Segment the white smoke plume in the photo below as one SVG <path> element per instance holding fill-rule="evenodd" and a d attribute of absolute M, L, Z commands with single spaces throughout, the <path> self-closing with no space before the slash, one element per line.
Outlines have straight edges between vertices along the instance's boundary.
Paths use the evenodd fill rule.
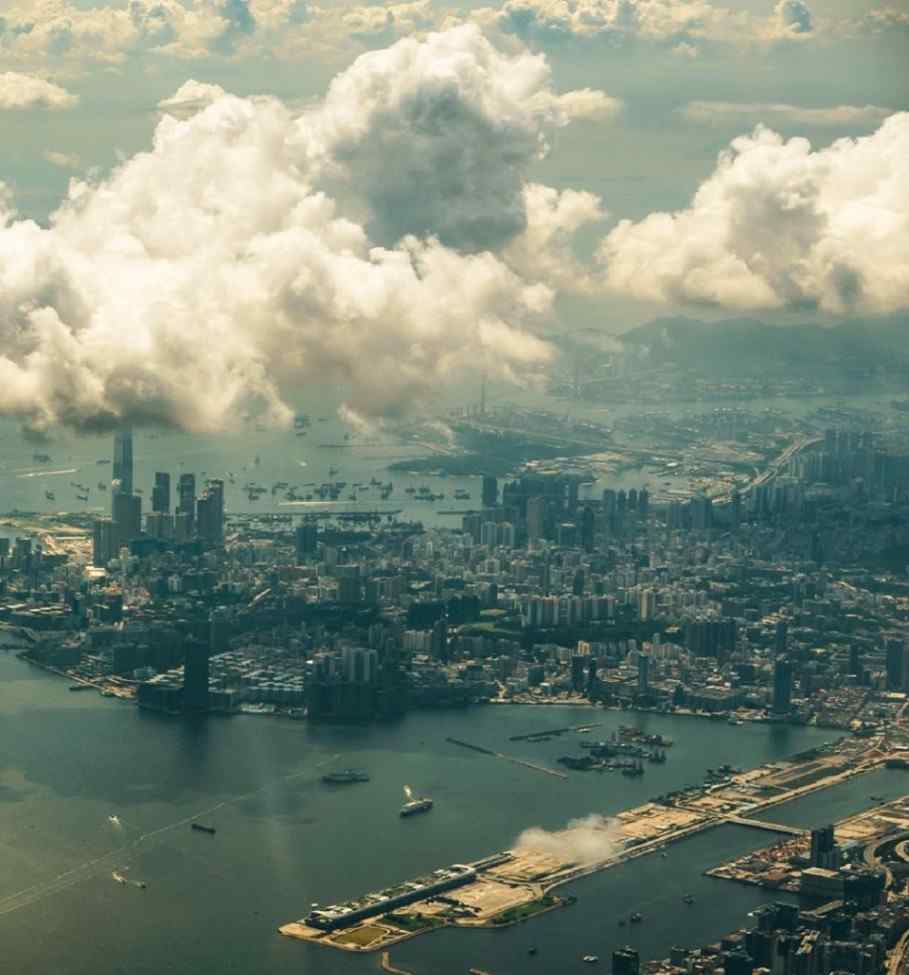
<path fill-rule="evenodd" d="M 351 417 L 393 419 L 415 411 L 455 375 L 483 370 L 506 381 L 540 371 L 552 351 L 534 332 L 550 311 L 554 285 L 564 285 L 573 275 L 565 236 L 599 209 L 594 197 L 555 196 L 545 202 L 545 228 L 535 214 L 542 189 L 528 190 L 527 169 L 548 147 L 552 131 L 578 115 L 603 112 L 605 103 L 587 91 L 572 99 L 553 92 L 543 56 L 499 53 L 474 26 L 467 25 L 364 55 L 334 80 L 325 100 L 297 116 L 276 98 L 237 98 L 213 86 L 189 82 L 163 104 L 152 147 L 127 160 L 102 181 L 72 181 L 66 198 L 46 226 L 16 218 L 9 194 L 0 186 L 0 414 L 19 416 L 30 431 L 42 431 L 60 423 L 79 429 L 107 429 L 121 421 L 162 424 L 194 431 L 217 431 L 251 417 L 280 424 L 290 421 L 289 395 L 310 384 L 341 386 Z M 519 245 L 511 260 L 507 246 L 527 230 L 542 250 L 532 262 Z"/>
<path fill-rule="evenodd" d="M 603 861 L 618 851 L 621 836 L 619 828 L 605 817 L 598 814 L 592 814 L 582 818 L 570 820 L 565 830 L 548 831 L 540 827 L 533 827 L 521 832 L 514 847 L 521 852 L 531 851 L 548 854 L 565 862 L 585 865 Z"/>
<path fill-rule="evenodd" d="M 738 137 L 720 157 L 716 169 L 698 189 L 688 208 L 673 213 L 657 212 L 636 223 L 623 219 L 604 240 L 599 251 L 611 289 L 647 300 L 711 305 L 736 309 L 819 308 L 828 313 L 889 312 L 906 307 L 909 290 L 909 186 L 905 178 L 905 159 L 909 157 L 909 113 L 892 114 L 872 135 L 856 139 L 842 139 L 815 151 L 806 138 L 788 140 L 760 125 L 750 136 Z"/>

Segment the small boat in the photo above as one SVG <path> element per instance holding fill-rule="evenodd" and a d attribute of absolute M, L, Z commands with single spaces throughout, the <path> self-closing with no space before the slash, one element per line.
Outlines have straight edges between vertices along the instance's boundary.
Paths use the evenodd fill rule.
<path fill-rule="evenodd" d="M 109 815 L 108 818 L 109 823 L 114 826 L 117 827 L 121 826 L 121 821 L 117 815 Z"/>
<path fill-rule="evenodd" d="M 537 950 L 538 950 L 535 946 L 531 946 L 528 950 L 528 954 L 532 956 L 537 954 Z"/>
<path fill-rule="evenodd" d="M 641 923 L 644 919 L 642 914 L 638 912 L 632 912 L 629 919 L 631 923 L 635 924 L 637 923 Z"/>
<path fill-rule="evenodd" d="M 686 905 L 690 905 L 694 904 L 695 900 L 694 896 L 690 893 L 683 896 L 682 900 Z"/>
<path fill-rule="evenodd" d="M 210 835 L 215 835 L 216 830 L 213 826 L 206 825 L 199 823 L 193 822 L 191 825 L 191 829 L 197 831 L 206 833 Z"/>
<path fill-rule="evenodd" d="M 589 964 L 594 964 L 598 963 L 599 959 L 598 955 L 592 954 L 587 954 L 582 957 L 582 961 Z"/>

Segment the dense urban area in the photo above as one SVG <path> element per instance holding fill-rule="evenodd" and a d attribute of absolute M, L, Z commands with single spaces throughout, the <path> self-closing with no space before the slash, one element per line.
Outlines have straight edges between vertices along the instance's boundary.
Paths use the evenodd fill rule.
<path fill-rule="evenodd" d="M 388 501 L 396 489 L 380 469 L 369 484 L 348 485 L 335 467 L 322 485 L 247 482 L 248 499 L 289 499 L 282 511 L 226 512 L 225 489 L 235 478 L 156 472 L 147 513 L 134 475 L 132 430 L 115 435 L 108 471 L 111 515 L 10 512 L 0 544 L 0 617 L 31 663 L 62 674 L 72 691 L 91 690 L 167 714 L 242 713 L 313 722 L 388 722 L 413 709 L 565 704 L 689 715 L 718 723 L 718 732 L 749 722 L 788 722 L 834 729 L 838 744 L 767 768 L 711 770 L 705 783 L 620 815 L 618 846 L 597 864 L 580 864 L 507 851 L 479 862 L 447 866 L 411 885 L 312 912 L 282 932 L 349 950 L 375 950 L 442 924 L 502 925 L 571 903 L 551 890 L 582 873 L 657 850 L 676 839 L 723 822 L 753 823 L 758 814 L 784 800 L 881 766 L 902 767 L 909 737 L 904 721 L 909 685 L 909 443 L 898 420 L 873 425 L 859 411 L 828 409 L 799 420 L 771 411 L 720 408 L 696 415 L 634 413 L 616 425 L 484 404 L 447 417 L 463 448 L 433 455 L 434 465 L 512 457 L 509 476 L 477 475 L 473 493 L 461 488 L 455 528 L 429 527 L 382 510 L 311 514 L 293 505 L 313 497 L 336 501 L 356 490 Z M 785 839 L 736 863 L 718 864 L 712 875 L 800 896 L 762 908 L 747 926 L 711 946 L 676 948 L 664 962 L 647 962 L 629 947 L 610 959 L 615 975 L 659 972 L 796 975 L 902 973 L 909 969 L 909 804 L 877 804 L 861 817 L 806 832 L 773 826 Z M 612 771 L 634 777 L 671 758 L 672 742 L 626 729 L 598 741 L 593 710 L 588 735 L 543 772 L 559 776 Z M 646 487 L 611 489 L 607 471 L 647 469 Z M 410 797 L 402 815 L 432 807 L 428 798 Z M 410 488 L 413 499 L 440 504 L 428 487 Z M 429 434 L 416 425 L 408 434 L 415 443 Z"/>

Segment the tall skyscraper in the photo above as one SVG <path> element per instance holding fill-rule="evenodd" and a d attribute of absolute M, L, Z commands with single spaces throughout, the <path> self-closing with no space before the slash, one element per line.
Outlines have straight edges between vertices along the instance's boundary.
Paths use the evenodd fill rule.
<path fill-rule="evenodd" d="M 125 425 L 116 431 L 114 439 L 113 464 L 112 474 L 114 483 L 114 493 L 129 495 L 133 493 L 133 448 L 132 427 Z"/>
<path fill-rule="evenodd" d="M 213 545 L 219 545 L 223 543 L 224 533 L 224 517 L 223 480 L 210 480 L 202 496 L 197 503 L 197 526 L 199 536 L 206 542 Z"/>
<path fill-rule="evenodd" d="M 774 668 L 773 700 L 772 705 L 773 711 L 778 714 L 785 714 L 790 710 L 793 684 L 793 669 L 791 661 L 785 657 L 781 657 L 776 660 Z"/>
<path fill-rule="evenodd" d="M 318 528 L 316 522 L 303 522 L 295 529 L 296 560 L 298 564 L 306 562 L 308 556 L 314 555 L 318 549 Z"/>
<path fill-rule="evenodd" d="M 118 547 L 127 544 L 141 535 L 141 514 L 142 500 L 140 496 L 123 492 L 115 493 L 112 500 L 113 520 L 117 538 L 116 543 Z"/>
<path fill-rule="evenodd" d="M 117 528 L 115 522 L 108 518 L 97 519 L 94 525 L 93 544 L 93 564 L 98 567 L 106 567 L 116 553 L 117 545 Z"/>
<path fill-rule="evenodd" d="M 484 475 L 482 481 L 482 492 L 481 496 L 483 508 L 488 508 L 495 507 L 498 497 L 498 487 L 497 478 L 492 475 Z"/>
<path fill-rule="evenodd" d="M 194 474 L 186 473 L 180 476 L 178 484 L 178 497 L 177 514 L 183 516 L 182 520 L 187 536 L 191 535 L 195 521 L 196 487 Z"/>
<path fill-rule="evenodd" d="M 171 502 L 171 481 L 170 474 L 166 472 L 155 472 L 155 481 L 152 496 L 152 511 L 156 513 L 169 513 Z"/>

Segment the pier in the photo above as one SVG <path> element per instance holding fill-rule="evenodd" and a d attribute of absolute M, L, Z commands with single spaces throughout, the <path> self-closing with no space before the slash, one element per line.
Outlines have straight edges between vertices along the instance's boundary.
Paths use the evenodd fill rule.
<path fill-rule="evenodd" d="M 546 774 L 563 779 L 568 779 L 567 774 L 562 772 L 502 753 L 452 737 L 447 737 L 446 741 L 464 748 L 504 760 Z"/>

